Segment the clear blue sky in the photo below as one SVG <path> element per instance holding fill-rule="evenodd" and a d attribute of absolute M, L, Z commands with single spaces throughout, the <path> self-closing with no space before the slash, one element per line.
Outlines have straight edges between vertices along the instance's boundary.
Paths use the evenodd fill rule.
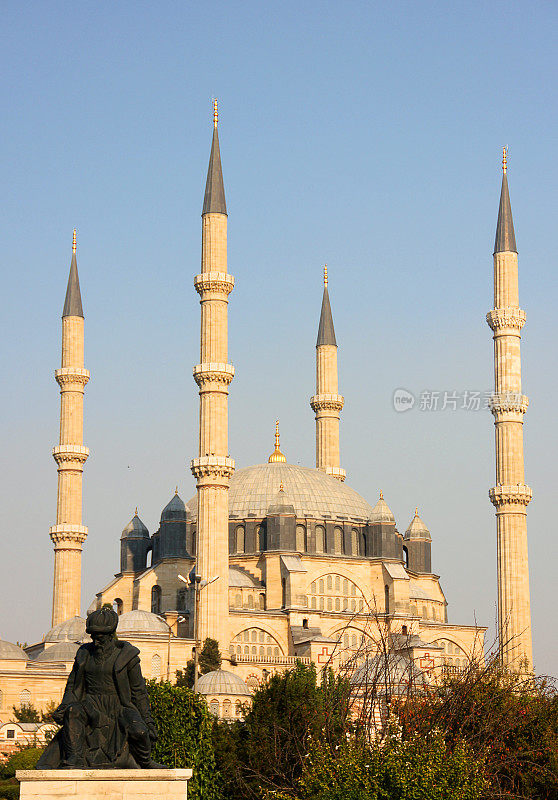
<path fill-rule="evenodd" d="M 532 402 L 526 418 L 526 478 L 535 493 L 528 517 L 535 656 L 538 671 L 558 674 L 555 615 L 556 535 L 556 374 L 557 64 L 558 7 L 549 2 L 306 2 L 249 2 L 3 3 L 1 10 L 0 85 L 2 314 L 1 481 L 0 637 L 35 641 L 49 628 L 53 555 L 47 527 L 55 522 L 56 469 L 50 453 L 58 434 L 59 395 L 52 375 L 60 360 L 60 318 L 70 260 L 72 227 L 78 227 L 78 260 L 86 320 L 86 365 L 93 375 L 86 391 L 85 443 L 92 449 L 84 480 L 84 521 L 90 531 L 83 555 L 83 608 L 118 568 L 119 534 L 137 506 L 151 533 L 176 484 L 186 500 L 195 490 L 187 465 L 197 446 L 197 395 L 190 368 L 198 361 L 199 304 L 191 281 L 199 266 L 201 209 L 211 134 L 211 97 L 220 99 L 220 139 L 229 214 L 229 266 L 238 281 L 230 302 L 230 357 L 237 371 L 230 398 L 230 450 L 239 467 L 264 461 L 272 448 L 274 419 L 280 417 L 284 452 L 292 463 L 314 465 L 314 423 L 308 400 L 314 389 L 314 347 L 321 294 L 321 264 L 328 261 L 343 394 L 342 459 L 350 484 L 373 503 L 380 488 L 404 531 L 417 504 L 433 536 L 433 566 L 441 575 L 452 621 L 493 625 L 496 613 L 495 518 L 487 493 L 494 480 L 493 425 L 489 411 L 393 412 L 392 390 L 489 391 L 492 386 L 492 340 L 484 316 L 492 306 L 492 253 L 499 195 L 501 146 L 509 143 L 509 182 L 519 250 L 521 303 L 529 316 L 523 339 L 524 390 Z"/>

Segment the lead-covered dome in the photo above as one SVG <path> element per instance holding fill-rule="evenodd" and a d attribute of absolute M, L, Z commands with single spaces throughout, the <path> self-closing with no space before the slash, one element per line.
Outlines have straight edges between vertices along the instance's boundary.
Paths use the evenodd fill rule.
<path fill-rule="evenodd" d="M 309 517 L 321 519 L 325 517 L 361 522 L 366 522 L 372 514 L 372 507 L 355 491 L 345 484 L 318 470 L 281 462 L 260 464 L 235 471 L 231 479 L 229 494 L 229 517 L 243 519 L 249 517 L 265 517 L 270 506 L 275 503 L 281 482 L 298 517 Z M 197 500 L 193 497 L 187 505 L 195 517 L 197 510 Z"/>
<path fill-rule="evenodd" d="M 79 642 L 90 639 L 86 632 L 86 620 L 79 616 L 75 616 L 51 628 L 44 638 L 44 642 L 50 643 L 61 642 Z"/>
<path fill-rule="evenodd" d="M 137 508 L 133 517 L 123 530 L 121 537 L 122 539 L 129 538 L 149 538 L 149 532 L 147 528 L 140 518 L 139 519 Z"/>
<path fill-rule="evenodd" d="M 120 614 L 116 633 L 119 635 L 131 634 L 164 633 L 168 634 L 169 628 L 166 622 L 161 618 L 156 615 L 146 611 L 137 610 Z"/>
<path fill-rule="evenodd" d="M 184 521 L 189 513 L 183 501 L 177 491 L 163 510 L 160 518 L 161 522 L 172 520 L 177 520 Z"/>
<path fill-rule="evenodd" d="M 75 642 L 66 641 L 64 642 L 59 642 L 43 650 L 34 660 L 41 663 L 58 662 L 73 662 L 77 651 L 81 645 Z"/>
<path fill-rule="evenodd" d="M 29 657 L 23 649 L 17 645 L 4 640 L 0 640 L 0 660 L 22 660 L 27 661 Z"/>
<path fill-rule="evenodd" d="M 247 685 L 241 677 L 229 671 L 219 669 L 205 674 L 198 678 L 197 685 L 197 691 L 202 694 L 207 695 L 231 695 L 250 696 L 251 693 Z"/>

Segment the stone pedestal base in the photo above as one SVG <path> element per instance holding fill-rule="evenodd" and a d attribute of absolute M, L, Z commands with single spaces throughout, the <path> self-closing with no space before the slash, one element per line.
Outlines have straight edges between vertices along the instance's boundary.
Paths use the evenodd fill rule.
<path fill-rule="evenodd" d="M 152 800 L 157 797 L 163 800 L 187 800 L 187 782 L 192 776 L 192 769 L 149 770 L 133 769 L 121 770 L 91 769 L 89 770 L 18 770 L 16 776 L 20 783 L 20 794 L 21 800 L 87 800 Z"/>

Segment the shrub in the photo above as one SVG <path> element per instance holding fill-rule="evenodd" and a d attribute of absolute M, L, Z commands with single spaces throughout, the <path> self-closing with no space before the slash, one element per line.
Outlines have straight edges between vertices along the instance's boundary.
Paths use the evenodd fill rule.
<path fill-rule="evenodd" d="M 14 777 L 17 770 L 25 770 L 34 769 L 37 762 L 44 748 L 32 747 L 27 747 L 17 751 L 10 756 L 0 767 L 0 778 L 5 780 Z"/>
<path fill-rule="evenodd" d="M 175 768 L 193 768 L 193 777 L 187 789 L 190 800 L 219 800 L 220 794 L 219 776 L 216 765 L 212 740 L 212 731 L 213 719 L 208 710 L 204 699 L 187 688 L 174 686 L 168 682 L 149 681 L 147 685 L 150 699 L 152 713 L 157 726 L 159 737 L 153 748 L 152 757 L 167 766 Z"/>

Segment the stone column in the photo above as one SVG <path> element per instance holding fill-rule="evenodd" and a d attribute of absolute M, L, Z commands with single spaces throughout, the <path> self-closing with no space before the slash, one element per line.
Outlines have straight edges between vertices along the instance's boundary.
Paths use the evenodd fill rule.
<path fill-rule="evenodd" d="M 58 487 L 56 524 L 50 528 L 50 537 L 54 544 L 54 576 L 52 626 L 80 614 L 81 606 L 81 551 L 89 530 L 82 524 L 82 472 L 90 450 L 83 445 L 83 410 L 84 390 L 91 374 L 84 367 L 84 323 L 76 258 L 76 233 L 74 229 L 73 252 L 62 322 L 62 351 L 61 368 L 55 371 L 55 378 L 60 387 L 61 400 L 59 444 L 53 448 L 53 456 L 58 466 Z"/>
<path fill-rule="evenodd" d="M 496 509 L 497 529 L 498 630 L 502 665 L 515 671 L 528 672 L 532 671 L 532 647 L 526 513 L 533 493 L 524 480 L 523 421 L 528 405 L 528 398 L 522 394 L 520 346 L 521 331 L 526 319 L 525 312 L 519 308 L 518 279 L 518 261 L 506 173 L 506 151 L 504 151 L 502 190 L 494 256 L 494 307 L 487 315 L 487 321 L 493 332 L 494 346 L 495 389 L 490 404 L 495 423 L 496 485 L 489 492 L 489 496 Z"/>

